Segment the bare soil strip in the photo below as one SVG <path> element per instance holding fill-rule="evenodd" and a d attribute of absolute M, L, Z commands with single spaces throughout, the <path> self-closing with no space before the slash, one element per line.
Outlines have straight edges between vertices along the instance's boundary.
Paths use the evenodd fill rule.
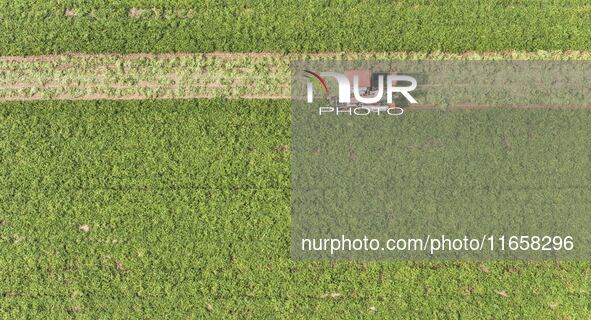
<path fill-rule="evenodd" d="M 197 99 L 224 98 L 231 99 L 291 99 L 289 62 L 298 60 L 448 60 L 591 60 L 591 52 L 575 51 L 507 52 L 482 53 L 470 52 L 459 54 L 437 52 L 431 53 L 408 53 L 402 52 L 380 53 L 336 53 L 286 54 L 263 52 L 241 53 L 216 52 L 210 53 L 181 53 L 159 54 L 142 53 L 132 54 L 96 54 L 70 53 L 55 55 L 29 56 L 0 56 L 0 101 L 67 100 L 84 100 Z M 475 109 L 491 107 L 485 106 L 465 105 L 453 109 Z M 434 106 L 413 106 L 408 110 L 433 110 Z M 548 108 L 548 106 L 528 106 L 528 108 Z"/>

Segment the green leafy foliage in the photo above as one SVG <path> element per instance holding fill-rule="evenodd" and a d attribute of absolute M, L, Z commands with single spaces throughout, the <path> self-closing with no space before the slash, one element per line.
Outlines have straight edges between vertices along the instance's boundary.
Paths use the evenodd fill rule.
<path fill-rule="evenodd" d="M 497 262 L 493 263 L 417 262 L 293 262 L 289 256 L 290 226 L 290 107 L 287 101 L 149 100 L 132 102 L 113 101 L 81 102 L 50 101 L 0 104 L 0 317 L 5 318 L 267 318 L 404 318 L 554 318 L 585 318 L 589 317 L 590 269 L 589 262 Z M 511 126 L 511 117 L 505 112 L 503 128 L 471 125 L 469 113 L 446 113 L 443 124 L 433 111 L 420 111 L 404 119 L 404 127 L 424 141 L 430 141 L 429 129 L 450 131 L 463 129 L 500 135 Z M 512 141 L 513 154 L 500 138 L 496 144 L 473 146 L 468 131 L 451 146 L 419 145 L 414 148 L 408 139 L 409 152 L 399 156 L 415 175 L 421 162 L 407 161 L 414 156 L 438 159 L 437 154 L 465 149 L 473 154 L 502 153 L 504 161 L 517 161 L 527 154 L 516 152 L 522 141 Z M 529 122 L 551 125 L 566 118 L 576 125 L 563 127 L 548 138 L 549 142 L 577 146 L 582 123 L 591 120 L 588 111 L 525 110 L 513 113 L 521 124 Z M 535 162 L 540 174 L 560 167 L 558 163 Z M 479 181 L 494 180 L 493 173 L 484 170 Z M 528 129 L 519 126 L 506 133 L 508 137 Z M 478 163 L 469 165 L 470 173 L 476 174 Z M 531 191 L 520 190 L 520 197 L 532 196 Z M 573 155 L 580 156 L 584 150 L 579 148 Z"/>
<path fill-rule="evenodd" d="M 296 52 L 365 51 L 432 51 L 461 52 L 469 50 L 486 51 L 515 49 L 528 51 L 558 49 L 591 50 L 591 14 L 586 1 L 545 0 L 541 1 L 499 0 L 485 2 L 466 0 L 440 1 L 411 0 L 399 1 L 349 1 L 337 3 L 330 1 L 193 1 L 183 0 L 164 2 L 152 0 L 107 2 L 98 0 L 86 1 L 19 1 L 5 1 L 0 4 L 0 55 L 42 54 L 64 52 L 203 52 L 222 51 L 245 52 L 253 51 Z"/>

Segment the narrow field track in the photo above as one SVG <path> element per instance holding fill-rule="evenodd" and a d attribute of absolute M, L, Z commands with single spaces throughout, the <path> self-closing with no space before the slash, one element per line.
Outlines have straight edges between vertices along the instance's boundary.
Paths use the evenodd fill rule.
<path fill-rule="evenodd" d="M 547 51 L 529 52 L 507 51 L 483 53 L 469 52 L 461 54 L 436 52 L 432 53 L 327 53 L 305 54 L 253 53 L 233 53 L 219 52 L 200 54 L 185 53 L 163 54 L 94 54 L 72 53 L 53 55 L 21 56 L 0 56 L 0 101 L 63 100 L 92 100 L 107 99 L 111 100 L 223 98 L 230 99 L 289 99 L 291 95 L 290 88 L 290 62 L 300 60 L 322 61 L 339 60 L 591 60 L 591 51 Z M 429 110 L 433 107 L 423 106 Z"/>

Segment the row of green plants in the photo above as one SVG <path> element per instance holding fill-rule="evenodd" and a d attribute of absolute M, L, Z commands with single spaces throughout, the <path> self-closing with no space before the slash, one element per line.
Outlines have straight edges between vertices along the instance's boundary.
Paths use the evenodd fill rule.
<path fill-rule="evenodd" d="M 130 1 L 110 3 L 103 1 L 71 1 L 49 2 L 19 0 L 0 3 L 0 55 L 22 55 L 67 52 L 207 52 L 217 51 L 240 52 L 304 52 L 431 51 L 461 52 L 472 50 L 480 51 L 521 50 L 529 51 L 558 49 L 591 50 L 591 42 L 589 38 L 591 13 L 585 1 L 530 1 L 508 0 L 482 2 L 461 0 L 445 1 L 425 1 L 419 0 L 388 2 L 376 1 L 335 3 L 330 1 L 223 1 L 174 1 L 164 4 L 159 1 Z"/>

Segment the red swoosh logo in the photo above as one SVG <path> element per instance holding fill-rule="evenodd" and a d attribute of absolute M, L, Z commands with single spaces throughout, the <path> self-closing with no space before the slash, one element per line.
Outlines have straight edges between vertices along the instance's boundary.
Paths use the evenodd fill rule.
<path fill-rule="evenodd" d="M 319 75 L 318 74 L 308 70 L 304 70 L 305 72 L 310 74 L 312 75 L 320 81 L 324 88 L 326 93 L 329 94 L 329 91 L 327 86 L 323 78 Z"/>

